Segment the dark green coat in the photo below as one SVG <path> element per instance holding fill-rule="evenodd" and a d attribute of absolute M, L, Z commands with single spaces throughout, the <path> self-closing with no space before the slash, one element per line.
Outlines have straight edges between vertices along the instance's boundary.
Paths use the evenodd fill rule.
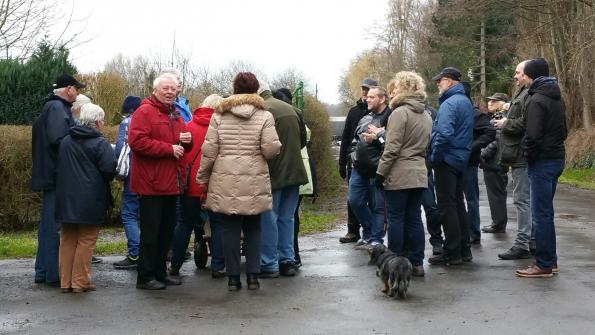
<path fill-rule="evenodd" d="M 272 189 L 274 191 L 290 186 L 297 186 L 309 183 L 308 179 L 301 155 L 302 143 L 306 143 L 306 138 L 302 134 L 303 125 L 300 117 L 294 109 L 294 107 L 284 102 L 273 97 L 271 91 L 264 91 L 260 95 L 264 100 L 269 112 L 273 115 L 275 122 L 275 127 L 280 141 L 282 145 L 280 154 L 274 158 L 268 161 L 269 171 Z"/>
<path fill-rule="evenodd" d="M 515 167 L 525 167 L 527 163 L 522 146 L 522 143 L 526 128 L 526 121 L 525 104 L 528 94 L 528 90 L 524 87 L 515 93 L 511 101 L 506 120 L 501 130 L 498 151 L 498 160 L 501 165 Z"/>

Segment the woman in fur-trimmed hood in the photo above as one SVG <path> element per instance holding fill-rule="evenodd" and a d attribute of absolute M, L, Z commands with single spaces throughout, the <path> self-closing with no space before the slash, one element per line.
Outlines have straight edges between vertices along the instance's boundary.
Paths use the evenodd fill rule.
<path fill-rule="evenodd" d="M 413 266 L 413 275 L 423 276 L 424 240 L 424 233 L 421 215 L 421 198 L 422 192 L 428 185 L 425 161 L 425 155 L 432 127 L 431 117 L 425 110 L 426 93 L 424 81 L 417 73 L 403 71 L 395 74 L 395 95 L 389 104 L 393 111 L 388 120 L 386 131 L 386 144 L 377 171 L 376 184 L 384 186 L 386 202 L 388 227 L 388 247 L 394 252 L 401 254 L 407 254 Z"/>
<path fill-rule="evenodd" d="M 222 100 L 211 119 L 202 150 L 202 157 L 196 180 L 203 190 L 207 190 L 206 207 L 212 211 L 220 214 L 224 233 L 224 249 L 226 269 L 229 279 L 229 290 L 237 290 L 242 286 L 239 280 L 240 268 L 240 231 L 244 231 L 246 262 L 249 289 L 258 289 L 257 275 L 260 271 L 260 213 L 272 209 L 272 199 L 271 184 L 268 166 L 266 161 L 276 156 L 280 151 L 281 145 L 276 131 L 274 117 L 267 110 L 263 99 L 256 94 L 259 85 L 255 75 L 247 71 L 236 74 L 233 84 L 234 95 Z"/>

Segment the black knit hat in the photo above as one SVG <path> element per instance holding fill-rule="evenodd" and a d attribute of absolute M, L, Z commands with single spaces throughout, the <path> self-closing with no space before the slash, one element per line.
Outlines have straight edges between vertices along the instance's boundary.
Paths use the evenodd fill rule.
<path fill-rule="evenodd" d="M 134 112 L 140 105 L 141 101 L 141 98 L 137 96 L 127 96 L 124 100 L 121 109 L 121 113 L 125 114 Z"/>
<path fill-rule="evenodd" d="M 549 76 L 549 66 L 546 60 L 542 58 L 537 58 L 531 60 L 525 64 L 524 71 L 523 71 L 529 78 L 534 79 L 544 76 Z"/>

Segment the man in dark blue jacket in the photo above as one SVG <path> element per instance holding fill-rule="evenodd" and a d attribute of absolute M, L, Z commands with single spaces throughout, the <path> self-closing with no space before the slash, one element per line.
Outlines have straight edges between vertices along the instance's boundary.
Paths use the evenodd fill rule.
<path fill-rule="evenodd" d="M 32 190 L 43 192 L 42 206 L 38 234 L 38 245 L 35 264 L 35 283 L 45 283 L 51 286 L 59 287 L 60 283 L 58 264 L 58 254 L 60 238 L 60 225 L 55 222 L 56 178 L 56 166 L 59 146 L 62 140 L 68 133 L 74 122 L 71 112 L 71 107 L 79 93 L 79 89 L 84 88 L 84 85 L 68 74 L 59 76 L 53 86 L 53 93 L 49 95 L 45 102 L 40 115 L 33 124 L 32 133 Z"/>
<path fill-rule="evenodd" d="M 429 160 L 434 170 L 437 200 L 445 236 L 445 241 L 442 254 L 429 259 L 430 264 L 457 265 L 463 261 L 471 261 L 472 257 L 469 240 L 469 227 L 466 217 L 466 212 L 463 193 L 463 174 L 466 169 L 471 151 L 474 120 L 474 112 L 472 104 L 465 94 L 463 86 L 460 82 L 461 74 L 456 68 L 448 67 L 443 69 L 440 73 L 431 79 L 437 83 L 440 95 L 439 99 L 440 105 L 437 116 L 434 122 L 430 142 Z"/>

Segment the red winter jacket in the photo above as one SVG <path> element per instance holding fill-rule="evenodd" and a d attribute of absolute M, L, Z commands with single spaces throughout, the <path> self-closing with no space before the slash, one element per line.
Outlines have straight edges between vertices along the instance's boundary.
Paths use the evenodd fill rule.
<path fill-rule="evenodd" d="M 184 154 L 184 165 L 190 167 L 190 175 L 188 179 L 189 185 L 186 195 L 190 196 L 199 197 L 203 194 L 202 190 L 195 181 L 198 170 L 200 166 L 200 162 L 202 153 L 201 148 L 207 132 L 211 117 L 214 111 L 212 108 L 204 107 L 200 107 L 195 110 L 193 114 L 193 118 L 186 126 L 187 130 L 192 134 L 192 142 L 193 144 L 192 149 Z"/>
<path fill-rule="evenodd" d="M 172 107 L 163 104 L 154 95 L 142 101 L 140 106 L 133 115 L 131 120 L 128 137 L 128 143 L 132 151 L 131 174 L 131 191 L 139 195 L 180 195 L 184 180 L 184 167 L 182 159 L 178 160 L 174 157 L 172 145 L 179 143 L 180 132 L 185 132 L 184 121 Z"/>

